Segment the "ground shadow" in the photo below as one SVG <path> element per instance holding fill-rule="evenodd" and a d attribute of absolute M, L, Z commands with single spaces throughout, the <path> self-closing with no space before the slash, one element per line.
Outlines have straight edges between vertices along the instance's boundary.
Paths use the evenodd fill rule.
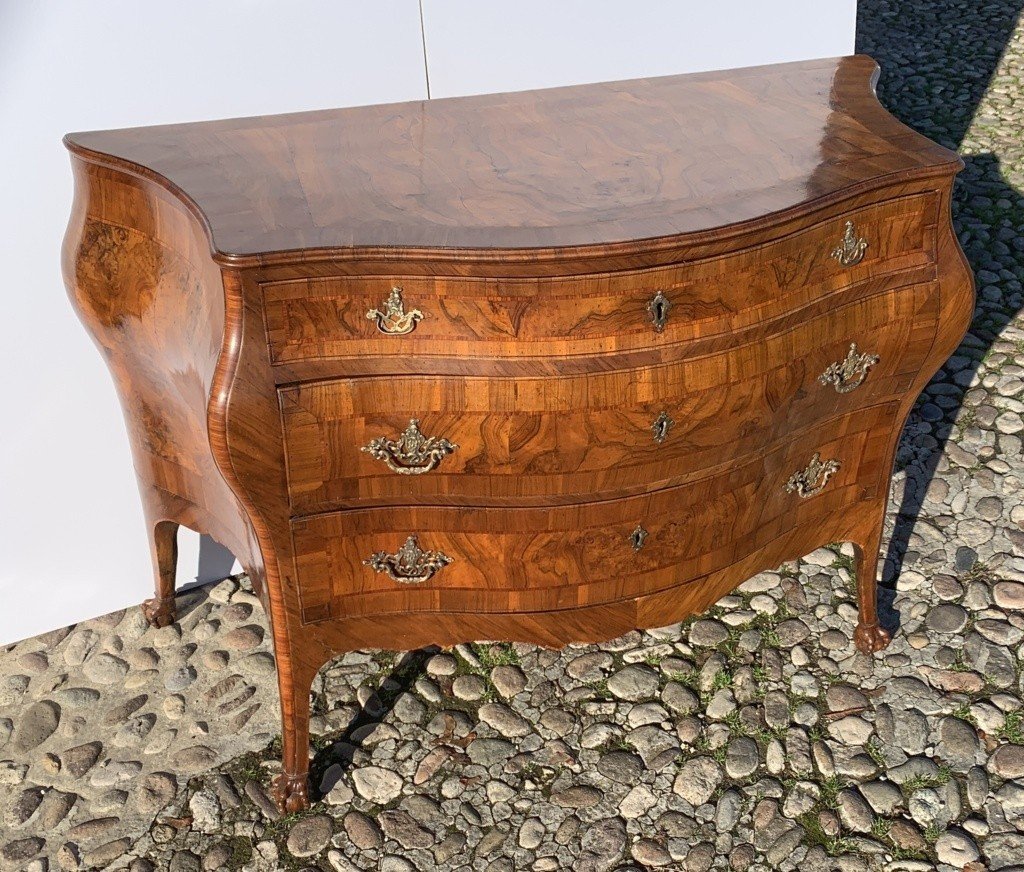
<path fill-rule="evenodd" d="M 901 570 L 924 559 L 910 547 L 912 532 L 951 435 L 957 429 L 964 445 L 977 447 L 977 465 L 995 454 L 964 402 L 976 372 L 999 335 L 1021 310 L 1020 279 L 1024 277 L 1024 251 L 1018 237 L 1024 222 L 1024 196 L 1005 180 L 997 154 L 980 152 L 966 137 L 1024 7 L 1024 0 L 978 3 L 961 0 L 859 0 L 857 50 L 875 57 L 882 69 L 878 90 L 879 100 L 901 121 L 953 150 L 965 150 L 965 167 L 955 185 L 952 210 L 955 229 L 978 282 L 979 300 L 968 335 L 944 367 L 936 374 L 911 413 L 897 455 L 897 468 L 907 472 L 883 569 L 883 586 L 892 588 Z M 973 570 L 978 556 L 967 546 L 957 549 L 954 567 L 922 565 L 924 571 L 964 574 Z M 892 608 L 893 590 L 880 592 L 882 622 L 893 628 L 899 618 Z"/>
<path fill-rule="evenodd" d="M 412 691 L 417 680 L 425 674 L 427 661 L 441 650 L 435 646 L 403 653 L 394 667 L 381 678 L 377 690 L 366 703 L 358 707 L 355 715 L 340 733 L 332 733 L 320 740 L 313 740 L 313 758 L 310 765 L 311 798 L 315 801 L 320 798 L 320 785 L 324 774 L 331 765 L 338 764 L 344 769 L 352 765 L 352 752 L 374 726 L 381 724 L 392 710 L 396 702 L 402 694 Z"/>

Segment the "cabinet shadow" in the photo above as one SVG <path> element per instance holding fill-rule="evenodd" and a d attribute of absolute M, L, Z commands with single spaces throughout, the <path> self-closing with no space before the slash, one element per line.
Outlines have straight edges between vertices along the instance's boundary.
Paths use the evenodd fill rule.
<path fill-rule="evenodd" d="M 1024 195 L 1005 178 L 998 152 L 979 152 L 967 135 L 1023 12 L 1024 0 L 996 0 L 982 4 L 969 4 L 959 0 L 858 0 L 857 51 L 871 55 L 881 65 L 878 98 L 901 121 L 948 148 L 964 152 L 965 168 L 955 184 L 952 208 L 954 227 L 977 281 L 978 302 L 968 334 L 943 368 L 936 374 L 911 412 L 897 452 L 896 468 L 906 472 L 905 485 L 896 502 L 895 527 L 885 556 L 879 602 L 882 623 L 892 630 L 900 621 L 892 606 L 896 579 L 905 567 L 919 567 L 927 574 L 968 575 L 976 566 L 977 555 L 965 544 L 957 549 L 953 567 L 936 565 L 911 548 L 912 533 L 923 512 L 925 497 L 941 467 L 948 463 L 946 449 L 953 434 L 975 454 L 973 467 L 981 466 L 998 453 L 974 419 L 977 396 L 966 403 L 977 371 L 1000 335 L 1022 309 L 1021 282 L 1024 277 Z M 1006 140 L 1020 139 L 1020 130 L 1007 132 Z M 936 518 L 942 527 L 954 519 Z"/>

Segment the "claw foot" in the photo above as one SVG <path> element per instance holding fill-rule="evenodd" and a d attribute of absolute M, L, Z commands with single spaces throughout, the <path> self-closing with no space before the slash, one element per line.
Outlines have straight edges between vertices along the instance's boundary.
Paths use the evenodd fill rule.
<path fill-rule="evenodd" d="M 161 628 L 172 624 L 176 618 L 176 608 L 174 596 L 170 597 L 156 597 L 145 601 L 142 605 L 143 614 L 150 627 Z"/>
<path fill-rule="evenodd" d="M 274 780 L 271 792 L 280 810 L 285 814 L 295 813 L 309 808 L 310 804 L 308 796 L 308 779 L 306 774 L 298 775 L 291 775 L 283 773 Z"/>
<path fill-rule="evenodd" d="M 869 656 L 874 653 L 882 650 L 890 644 L 891 634 L 876 623 L 868 625 L 859 623 L 856 627 L 854 635 L 855 646 L 859 652 Z"/>

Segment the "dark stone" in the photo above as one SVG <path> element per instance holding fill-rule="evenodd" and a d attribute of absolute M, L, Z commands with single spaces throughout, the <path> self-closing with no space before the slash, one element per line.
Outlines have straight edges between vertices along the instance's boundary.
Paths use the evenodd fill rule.
<path fill-rule="evenodd" d="M 956 604 L 946 603 L 934 607 L 929 611 L 926 621 L 927 627 L 934 632 L 941 633 L 955 633 L 960 631 L 966 626 L 968 615 L 964 608 Z"/>
<path fill-rule="evenodd" d="M 967 546 L 961 546 L 957 548 L 955 556 L 955 566 L 957 571 L 964 573 L 969 572 L 975 565 L 978 559 L 978 554 L 974 549 Z"/>
<path fill-rule="evenodd" d="M 635 784 L 643 770 L 643 765 L 639 756 L 633 753 L 619 750 L 621 751 L 613 751 L 602 756 L 598 763 L 598 769 L 601 774 L 613 781 L 623 784 Z"/>
<path fill-rule="evenodd" d="M 169 867 L 169 872 L 201 872 L 201 865 L 200 858 L 192 852 L 187 850 L 177 851 L 172 858 Z"/>
<path fill-rule="evenodd" d="M 44 789 L 40 787 L 32 787 L 22 791 L 5 815 L 4 820 L 9 826 L 20 826 L 30 819 L 41 804 L 44 794 Z"/>
<path fill-rule="evenodd" d="M 45 845 L 45 841 L 37 837 L 30 837 L 13 841 L 4 846 L 0 854 L 8 864 L 21 864 L 38 854 Z"/>
<path fill-rule="evenodd" d="M 66 750 L 61 756 L 63 769 L 74 778 L 80 778 L 94 766 L 102 751 L 102 744 L 98 742 L 90 742 Z"/>

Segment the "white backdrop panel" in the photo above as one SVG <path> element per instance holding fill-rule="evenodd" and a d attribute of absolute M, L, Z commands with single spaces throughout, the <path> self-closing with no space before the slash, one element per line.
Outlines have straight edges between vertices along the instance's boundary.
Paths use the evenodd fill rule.
<path fill-rule="evenodd" d="M 629 0 L 517 0 L 499 3 L 474 0 L 423 0 L 431 95 L 437 97 L 496 92 L 748 66 L 851 54 L 854 49 L 856 0 Z"/>
<path fill-rule="evenodd" d="M 150 595 L 151 574 L 145 529 L 120 410 L 106 366 L 70 308 L 59 272 L 59 248 L 72 203 L 71 172 L 61 138 L 68 131 L 186 121 L 424 98 L 425 92 L 419 12 L 416 0 L 337 2 L 330 0 L 178 0 L 158 3 L 133 0 L 0 0 L 0 258 L 3 262 L 4 340 L 0 345 L 0 364 L 5 380 L 0 429 L 0 645 L 135 603 Z M 198 536 L 182 535 L 179 582 L 196 577 Z"/>

